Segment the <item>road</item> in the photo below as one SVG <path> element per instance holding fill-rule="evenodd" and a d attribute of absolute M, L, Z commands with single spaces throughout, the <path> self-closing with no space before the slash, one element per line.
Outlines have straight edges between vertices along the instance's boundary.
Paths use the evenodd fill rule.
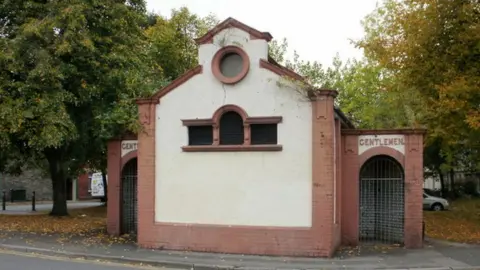
<path fill-rule="evenodd" d="M 152 270 L 156 269 L 169 270 L 168 268 L 159 268 L 143 266 L 138 266 L 123 264 L 112 263 L 83 260 L 63 258 L 50 256 L 4 251 L 0 250 L 0 270 L 23 270 L 27 269 L 44 270 L 89 270 L 139 270 L 141 269 Z"/>

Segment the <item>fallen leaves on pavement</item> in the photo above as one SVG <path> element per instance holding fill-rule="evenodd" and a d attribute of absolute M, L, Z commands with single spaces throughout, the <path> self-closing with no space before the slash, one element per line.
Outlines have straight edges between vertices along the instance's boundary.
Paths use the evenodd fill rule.
<path fill-rule="evenodd" d="M 465 243 L 469 243 L 480 244 L 480 199 L 463 199 L 461 200 L 453 201 L 451 205 L 451 209 L 447 211 L 435 212 L 425 211 L 424 215 L 425 227 L 427 236 L 433 238 Z"/>
<path fill-rule="evenodd" d="M 344 258 L 353 257 L 372 254 L 390 254 L 394 252 L 400 252 L 404 249 L 401 245 L 397 244 L 389 244 L 374 243 L 370 244 L 366 244 L 355 246 L 342 246 L 338 248 L 336 252 L 335 257 L 340 258 Z"/>
<path fill-rule="evenodd" d="M 0 232 L 5 233 L 17 232 L 24 233 L 44 235 L 54 235 L 58 236 L 57 242 L 69 242 L 74 238 L 83 244 L 112 243 L 124 243 L 131 242 L 130 236 L 127 235 L 119 237 L 111 236 L 106 233 L 106 207 L 103 206 L 80 209 L 69 210 L 69 216 L 63 217 L 57 217 L 49 216 L 47 212 L 36 215 L 0 215 Z"/>

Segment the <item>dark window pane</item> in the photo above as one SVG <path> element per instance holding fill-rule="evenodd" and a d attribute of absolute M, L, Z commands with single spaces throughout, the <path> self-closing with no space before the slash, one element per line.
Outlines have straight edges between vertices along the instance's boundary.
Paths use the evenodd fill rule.
<path fill-rule="evenodd" d="M 223 57 L 220 63 L 220 68 L 221 72 L 225 77 L 229 77 L 232 78 L 240 74 L 243 68 L 243 58 L 239 55 L 235 53 L 229 53 Z"/>
<path fill-rule="evenodd" d="M 213 127 L 211 126 L 190 126 L 189 128 L 188 126 L 189 145 L 212 145 L 213 143 Z"/>
<path fill-rule="evenodd" d="M 265 144 L 277 144 L 277 124 L 253 124 L 250 126 L 251 130 L 251 143 L 252 145 Z"/>
<path fill-rule="evenodd" d="M 232 111 L 227 113 L 223 114 L 220 120 L 220 145 L 240 145 L 244 143 L 244 137 L 243 118 L 237 113 Z"/>

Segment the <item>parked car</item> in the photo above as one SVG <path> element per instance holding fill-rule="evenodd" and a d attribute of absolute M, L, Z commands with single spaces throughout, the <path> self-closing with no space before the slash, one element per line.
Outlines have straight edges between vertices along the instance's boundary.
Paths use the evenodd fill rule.
<path fill-rule="evenodd" d="M 449 208 L 449 204 L 447 200 L 443 198 L 430 195 L 424 190 L 423 195 L 423 208 L 424 210 L 441 211 L 446 210 Z"/>

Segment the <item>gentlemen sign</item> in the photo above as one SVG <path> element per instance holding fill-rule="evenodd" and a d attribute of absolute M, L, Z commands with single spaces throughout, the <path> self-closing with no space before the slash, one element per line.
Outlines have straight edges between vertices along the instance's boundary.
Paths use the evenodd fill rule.
<path fill-rule="evenodd" d="M 364 135 L 358 137 L 358 154 L 360 155 L 366 151 L 373 148 L 378 147 L 387 147 L 392 148 L 404 154 L 405 152 L 405 139 L 404 135 Z"/>
<path fill-rule="evenodd" d="M 137 140 L 126 140 L 121 142 L 121 156 L 123 157 L 129 153 L 137 150 Z"/>

